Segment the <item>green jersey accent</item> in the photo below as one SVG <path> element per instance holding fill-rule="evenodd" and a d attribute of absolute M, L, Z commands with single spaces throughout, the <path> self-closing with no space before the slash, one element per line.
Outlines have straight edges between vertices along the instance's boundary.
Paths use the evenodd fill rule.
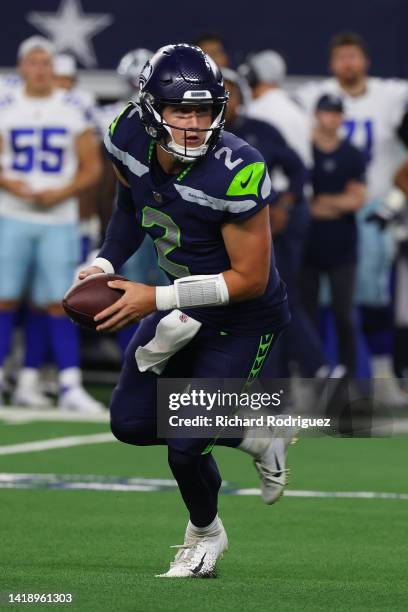
<path fill-rule="evenodd" d="M 114 119 L 110 125 L 109 130 L 110 135 L 113 135 L 117 125 L 124 113 L 128 110 L 130 106 L 134 106 L 133 105 L 132 101 L 126 104 L 126 105 L 116 118 Z"/>
<path fill-rule="evenodd" d="M 189 163 L 181 173 L 176 178 L 177 182 L 181 182 L 193 167 L 196 161 L 192 161 L 194 162 Z M 149 163 L 151 163 L 153 155 L 155 143 L 156 142 L 152 139 L 149 144 L 148 153 L 148 157 Z"/>
<path fill-rule="evenodd" d="M 265 170 L 265 163 L 261 162 L 255 162 L 248 165 L 238 172 L 233 179 L 228 188 L 226 195 L 231 196 L 236 196 L 253 195 L 258 196 L 259 186 Z"/>

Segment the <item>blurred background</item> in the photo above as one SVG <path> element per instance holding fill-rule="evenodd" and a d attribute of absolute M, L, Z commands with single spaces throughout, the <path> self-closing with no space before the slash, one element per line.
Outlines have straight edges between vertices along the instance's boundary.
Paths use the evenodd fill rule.
<path fill-rule="evenodd" d="M 27 142 L 12 140 L 11 153 L 4 150 L 13 129 L 7 115 L 15 97 L 26 90 L 28 77 L 21 74 L 21 62 L 37 49 L 51 56 L 54 88 L 69 91 L 87 127 L 98 141 L 99 169 L 87 187 L 76 194 L 80 211 L 80 252 L 77 267 L 90 260 L 101 244 L 114 203 L 115 183 L 102 143 L 104 133 L 129 99 L 137 101 L 139 73 L 154 50 L 173 41 L 198 44 L 220 65 L 232 97 L 226 127 L 258 147 L 266 159 L 278 197 L 278 205 L 270 208 L 277 264 L 289 288 L 293 322 L 277 353 L 269 376 L 347 376 L 357 380 L 387 380 L 380 390 L 387 402 L 408 408 L 406 381 L 408 374 L 408 291 L 406 194 L 408 190 L 408 168 L 405 163 L 408 138 L 408 42 L 404 28 L 408 18 L 408 5 L 401 0 L 346 1 L 334 5 L 318 0 L 302 5 L 293 0 L 278 4 L 260 0 L 254 5 L 238 1 L 232 5 L 209 0 L 201 7 L 182 2 L 131 3 L 87 0 L 39 0 L 8 5 L 4 36 L 0 40 L 0 128 L 3 142 L 3 182 L 0 194 L 0 217 L 4 228 L 14 214 L 5 194 L 11 193 L 6 180 L 29 179 L 29 172 L 11 157 L 25 161 Z M 41 344 L 39 318 L 30 321 L 32 308 L 45 308 L 34 300 L 28 279 L 11 298 L 26 305 L 15 320 L 0 323 L 4 341 L 0 348 L 0 392 L 3 400 L 25 405 L 41 405 L 49 394 L 61 403 L 61 388 L 82 384 L 81 366 L 86 383 L 114 382 L 134 326 L 115 337 L 97 336 L 91 332 L 58 328 L 59 343 L 69 348 L 69 358 L 46 350 L 46 336 L 51 345 L 57 328 L 44 328 L 41 352 L 26 356 Z M 129 278 L 153 284 L 168 282 L 157 267 L 154 247 L 147 238 L 140 252 L 121 272 Z M 87 411 L 97 408 L 82 395 L 66 407 Z M 27 124 L 24 108 L 16 122 L 18 131 Z M 10 300 L 10 295 L 0 287 L 0 300 Z M 79 354 L 74 347 L 74 335 L 80 335 Z M 14 273 L 9 267 L 1 272 L 5 280 Z M 11 269 L 22 262 L 15 254 Z M 22 42 L 31 41 L 22 53 Z M 53 46 L 44 50 L 45 39 Z M 5 246 L 2 261 L 9 256 Z"/>

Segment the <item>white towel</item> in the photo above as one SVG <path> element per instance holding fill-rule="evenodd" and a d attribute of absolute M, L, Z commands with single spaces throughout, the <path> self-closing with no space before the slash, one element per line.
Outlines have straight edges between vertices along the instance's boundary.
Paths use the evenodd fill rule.
<path fill-rule="evenodd" d="M 198 332 L 202 324 L 175 308 L 172 312 L 161 319 L 157 326 L 155 336 L 144 346 L 139 346 L 135 353 L 136 360 L 139 371 L 151 371 L 157 374 L 161 374 L 170 358 L 190 341 Z"/>

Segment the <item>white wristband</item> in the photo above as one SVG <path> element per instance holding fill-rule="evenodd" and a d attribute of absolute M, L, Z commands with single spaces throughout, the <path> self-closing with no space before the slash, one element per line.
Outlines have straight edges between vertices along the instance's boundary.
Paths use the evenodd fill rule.
<path fill-rule="evenodd" d="M 222 273 L 211 275 L 196 275 L 177 279 L 173 285 L 166 287 L 156 287 L 156 304 L 157 310 L 168 310 L 176 308 L 212 307 L 229 303 L 229 295 L 228 288 Z"/>
<path fill-rule="evenodd" d="M 102 269 L 104 273 L 114 274 L 116 272 L 115 271 L 111 262 L 106 259 L 101 257 L 96 257 L 89 266 L 93 266 L 98 267 Z"/>
<path fill-rule="evenodd" d="M 156 286 L 156 307 L 158 311 L 174 310 L 177 306 L 177 302 L 174 284 L 169 286 Z"/>

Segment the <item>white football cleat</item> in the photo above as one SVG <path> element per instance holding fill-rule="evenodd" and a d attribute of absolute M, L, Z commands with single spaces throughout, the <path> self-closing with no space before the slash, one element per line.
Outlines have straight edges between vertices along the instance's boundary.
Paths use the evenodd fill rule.
<path fill-rule="evenodd" d="M 31 387 L 17 386 L 14 391 L 11 397 L 11 402 L 13 405 L 20 406 L 36 408 L 43 407 L 50 407 L 51 403 L 50 399 L 44 394 L 36 388 Z"/>
<path fill-rule="evenodd" d="M 106 413 L 106 407 L 95 399 L 81 386 L 76 385 L 63 392 L 59 399 L 58 408 L 92 414 L 99 414 Z"/>
<path fill-rule="evenodd" d="M 289 471 L 286 467 L 286 457 L 289 444 L 296 442 L 297 427 L 290 425 L 278 427 L 268 426 L 269 438 L 252 437 L 249 435 L 245 438 L 239 448 L 253 457 L 255 467 L 260 477 L 261 483 L 261 495 L 264 502 L 269 505 L 275 503 L 281 496 L 287 483 L 287 476 Z"/>
<path fill-rule="evenodd" d="M 281 496 L 288 481 L 288 475 L 289 471 L 286 467 L 286 456 L 288 447 L 294 437 L 294 431 L 293 436 L 272 438 L 263 453 L 258 457 L 254 457 L 254 465 L 260 477 L 261 483 L 261 495 L 264 502 L 269 505 L 275 503 Z"/>
<path fill-rule="evenodd" d="M 178 578 L 212 578 L 216 576 L 216 565 L 218 560 L 222 558 L 224 553 L 228 548 L 228 543 L 227 534 L 220 520 L 221 530 L 219 534 L 212 536 L 207 536 L 199 538 L 186 538 L 183 545 L 171 546 L 179 549 L 174 560 L 170 564 L 170 568 L 166 573 L 157 575 L 155 577 Z"/>

